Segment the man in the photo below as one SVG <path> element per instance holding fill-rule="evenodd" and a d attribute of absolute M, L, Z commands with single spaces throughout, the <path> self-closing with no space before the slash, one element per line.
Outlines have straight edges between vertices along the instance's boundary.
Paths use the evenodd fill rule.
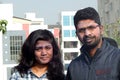
<path fill-rule="evenodd" d="M 64 80 L 64 74 L 62 61 L 60 50 L 56 41 L 55 40 L 54 36 L 53 35 L 50 31 L 46 30 L 44 30 L 38 29 L 40 30 L 36 30 L 31 33 L 25 41 L 22 47 L 22 52 L 19 64 L 15 67 L 14 66 L 14 70 L 15 70 L 10 79 L 11 80 L 57 80 L 55 79 L 60 80 Z"/>
<path fill-rule="evenodd" d="M 81 42 L 83 44 L 80 50 L 81 50 L 81 55 L 74 59 L 70 64 L 68 68 L 67 74 L 66 76 L 66 80 L 120 80 L 120 50 L 118 48 L 114 47 L 107 42 L 106 40 L 102 38 L 103 30 L 103 26 L 101 24 L 98 12 L 93 8 L 89 7 L 82 9 L 77 11 L 77 12 L 74 17 L 74 24 L 76 29 L 76 33 L 78 37 L 78 38 Z"/>

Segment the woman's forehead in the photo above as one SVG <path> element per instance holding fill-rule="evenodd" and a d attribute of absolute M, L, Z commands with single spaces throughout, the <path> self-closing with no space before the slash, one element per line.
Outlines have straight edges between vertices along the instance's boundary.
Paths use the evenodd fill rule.
<path fill-rule="evenodd" d="M 51 44 L 50 41 L 43 40 L 39 40 L 35 43 L 38 44 Z"/>

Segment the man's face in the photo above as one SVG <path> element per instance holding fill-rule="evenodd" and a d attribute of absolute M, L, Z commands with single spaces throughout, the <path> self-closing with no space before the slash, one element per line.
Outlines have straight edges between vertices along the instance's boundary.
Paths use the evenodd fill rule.
<path fill-rule="evenodd" d="M 94 22 L 96 21 L 89 19 L 85 19 L 87 20 L 83 20 L 79 21 L 76 29 L 76 33 L 79 39 L 82 43 L 83 44 L 91 48 L 92 48 L 96 47 L 99 43 L 102 36 L 103 31 L 103 27 L 99 25 L 96 23 Z"/>
<path fill-rule="evenodd" d="M 52 45 L 49 41 L 39 40 L 38 40 L 35 47 L 35 58 L 38 64 L 43 64 L 41 65 L 49 63 L 51 60 L 53 56 L 53 49 Z"/>

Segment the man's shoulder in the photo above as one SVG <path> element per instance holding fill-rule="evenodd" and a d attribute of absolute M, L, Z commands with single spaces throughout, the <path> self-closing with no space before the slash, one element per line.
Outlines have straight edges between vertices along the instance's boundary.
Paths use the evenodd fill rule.
<path fill-rule="evenodd" d="M 116 53 L 120 54 L 120 49 L 116 47 L 112 46 L 111 50 L 112 48 L 113 50 L 113 52 Z"/>
<path fill-rule="evenodd" d="M 120 49 L 116 47 L 113 47 L 107 51 L 108 54 L 111 58 L 116 59 L 120 59 Z"/>

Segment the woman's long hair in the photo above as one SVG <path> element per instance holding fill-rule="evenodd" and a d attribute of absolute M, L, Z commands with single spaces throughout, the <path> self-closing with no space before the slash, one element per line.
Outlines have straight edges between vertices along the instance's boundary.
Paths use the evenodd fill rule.
<path fill-rule="evenodd" d="M 40 30 L 33 31 L 28 37 L 25 41 L 22 47 L 22 51 L 20 52 L 22 52 L 20 60 L 18 66 L 17 66 L 14 68 L 18 70 L 21 75 L 21 76 L 28 73 L 26 72 L 34 65 L 36 60 L 35 59 L 34 51 L 35 49 L 36 42 L 39 40 L 43 40 L 51 42 L 51 43 L 53 47 L 53 56 L 52 60 L 48 63 L 48 71 L 47 76 L 49 80 L 57 80 L 55 79 L 60 80 L 64 80 L 64 70 L 62 62 L 61 52 L 55 39 L 53 35 L 50 31 L 46 30 L 44 30 L 38 29 Z"/>

